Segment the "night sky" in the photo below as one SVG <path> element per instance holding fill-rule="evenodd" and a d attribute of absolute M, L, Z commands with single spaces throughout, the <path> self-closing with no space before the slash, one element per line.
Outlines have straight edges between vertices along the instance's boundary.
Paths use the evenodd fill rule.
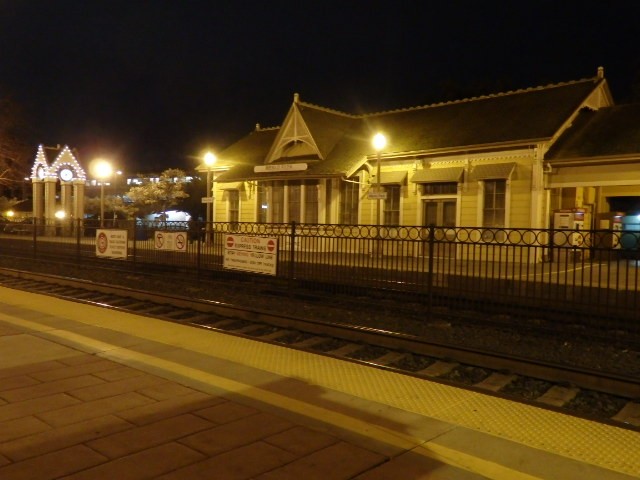
<path fill-rule="evenodd" d="M 111 158 L 125 171 L 151 171 L 168 167 L 193 168 L 205 149 L 219 150 L 252 131 L 259 122 L 263 127 L 281 125 L 296 92 L 307 102 L 352 113 L 379 111 L 596 76 L 597 66 L 604 66 L 616 103 L 629 102 L 640 74 L 640 2 L 635 0 L 481 1 L 315 1 L 75 0 L 0 0 L 0 96 L 10 95 L 27 112 L 34 146 L 64 144 L 78 149 L 83 164 L 96 156 Z"/>

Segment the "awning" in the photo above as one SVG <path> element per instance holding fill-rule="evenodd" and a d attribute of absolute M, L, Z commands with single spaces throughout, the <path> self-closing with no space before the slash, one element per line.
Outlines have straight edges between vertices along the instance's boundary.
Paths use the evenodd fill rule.
<path fill-rule="evenodd" d="M 459 182 L 464 171 L 464 167 L 453 167 L 451 168 L 436 168 L 417 170 L 411 179 L 411 182 L 416 183 L 429 183 L 452 182 Z"/>
<path fill-rule="evenodd" d="M 550 188 L 582 186 L 603 186 L 640 185 L 640 163 L 625 163 L 621 164 L 601 165 L 590 165 L 570 167 L 552 167 L 552 171 L 547 177 L 548 181 L 547 186 Z"/>
<path fill-rule="evenodd" d="M 220 187 L 218 187 L 222 190 L 242 190 L 244 182 L 232 182 L 230 183 L 219 183 Z"/>
<path fill-rule="evenodd" d="M 472 181 L 477 181 L 491 179 L 508 179 L 516 165 L 515 163 L 502 163 L 498 164 L 493 164 L 479 165 L 475 166 L 471 173 L 470 177 Z"/>
<path fill-rule="evenodd" d="M 404 184 L 407 176 L 407 171 L 396 171 L 394 172 L 381 172 L 380 179 L 380 184 Z M 377 183 L 375 174 L 374 176 L 373 174 L 371 182 L 373 184 Z"/>

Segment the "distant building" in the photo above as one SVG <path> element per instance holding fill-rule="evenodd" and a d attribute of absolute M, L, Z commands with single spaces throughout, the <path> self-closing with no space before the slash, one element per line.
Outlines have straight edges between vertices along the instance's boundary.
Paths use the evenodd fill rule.
<path fill-rule="evenodd" d="M 640 106 L 615 106 L 602 67 L 593 78 L 424 106 L 362 115 L 348 114 L 304 102 L 296 94 L 281 127 L 257 129 L 219 153 L 214 173 L 215 221 L 237 222 L 297 222 L 313 224 L 376 224 L 393 225 L 423 225 L 534 228 L 550 227 L 554 210 L 578 208 L 593 213 L 611 210 L 611 198 L 618 195 L 640 198 Z M 379 131 L 387 137 L 387 144 L 378 157 L 371 139 Z M 205 173 L 208 167 L 202 163 L 197 169 Z M 377 178 L 378 159 L 381 173 Z"/>

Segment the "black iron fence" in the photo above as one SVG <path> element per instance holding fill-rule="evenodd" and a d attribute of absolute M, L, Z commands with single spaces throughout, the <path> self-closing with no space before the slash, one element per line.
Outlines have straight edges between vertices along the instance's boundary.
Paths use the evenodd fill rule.
<path fill-rule="evenodd" d="M 34 255 L 80 260 L 97 257 L 144 264 L 169 265 L 198 272 L 231 269 L 246 275 L 271 275 L 299 285 L 346 294 L 357 294 L 365 290 L 405 292 L 424 305 L 427 313 L 432 309 L 466 309 L 488 313 L 515 312 L 520 316 L 538 316 L 565 322 L 579 321 L 580 325 L 588 325 L 591 319 L 601 325 L 604 316 L 610 329 L 640 333 L 640 278 L 639 273 L 640 233 L 609 230 L 581 231 L 492 228 L 334 225 L 178 222 L 149 222 L 113 220 L 102 223 L 94 221 L 24 224 L 15 229 L 6 228 L 0 237 L 1 251 L 28 250 Z M 262 250 L 247 253 L 246 264 L 233 264 L 228 256 L 235 243 L 248 238 L 272 240 L 272 244 L 261 243 Z M 126 245 L 116 255 L 102 244 L 106 233 Z M 267 255 L 273 263 L 273 269 L 265 268 Z"/>

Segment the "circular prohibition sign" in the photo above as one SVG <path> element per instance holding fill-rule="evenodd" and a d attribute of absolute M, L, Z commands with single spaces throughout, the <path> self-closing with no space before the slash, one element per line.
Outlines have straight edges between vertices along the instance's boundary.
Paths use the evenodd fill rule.
<path fill-rule="evenodd" d="M 184 235 L 182 234 L 177 234 L 176 237 L 176 247 L 178 250 L 182 250 L 184 249 L 186 244 Z"/>
<path fill-rule="evenodd" d="M 98 253 L 103 254 L 107 251 L 108 247 L 108 238 L 107 236 L 104 232 L 100 232 L 97 239 L 97 243 Z"/>

